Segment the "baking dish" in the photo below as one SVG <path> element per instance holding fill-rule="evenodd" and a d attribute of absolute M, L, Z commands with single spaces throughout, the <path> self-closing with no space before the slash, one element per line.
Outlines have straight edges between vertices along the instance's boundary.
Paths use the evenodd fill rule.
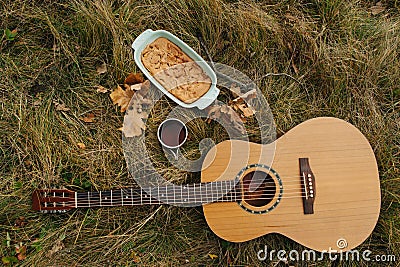
<path fill-rule="evenodd" d="M 211 68 L 194 50 L 181 40 L 167 31 L 163 30 L 158 30 L 154 31 L 150 29 L 147 29 L 136 38 L 132 44 L 132 48 L 134 49 L 134 59 L 136 64 L 148 79 L 159 89 L 172 100 L 182 107 L 189 108 L 196 107 L 200 109 L 203 109 L 210 105 L 217 97 L 220 91 L 216 86 L 217 82 L 216 74 Z M 162 36 L 176 45 L 188 56 L 200 66 L 203 70 L 211 79 L 211 85 L 209 89 L 205 94 L 195 101 L 191 103 L 186 103 L 180 100 L 165 89 L 151 74 L 142 63 L 141 56 L 142 52 L 146 47 L 146 46 Z"/>

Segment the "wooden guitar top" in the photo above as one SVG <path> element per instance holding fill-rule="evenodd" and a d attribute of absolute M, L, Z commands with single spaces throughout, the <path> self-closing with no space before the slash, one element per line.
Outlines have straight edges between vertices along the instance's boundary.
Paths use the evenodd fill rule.
<path fill-rule="evenodd" d="M 239 173 L 247 166 L 264 166 L 264 171 L 268 172 L 267 166 L 272 168 L 271 175 L 276 184 L 273 200 L 262 207 L 251 206 L 245 201 L 240 205 L 236 202 L 220 202 L 203 205 L 205 217 L 211 229 L 221 238 L 234 242 L 246 241 L 270 233 L 280 233 L 307 247 L 318 251 L 329 250 L 349 250 L 361 244 L 372 232 L 378 219 L 380 207 L 380 186 L 378 170 L 374 154 L 367 140 L 358 129 L 343 120 L 326 117 L 309 120 L 297 126 L 271 144 L 264 145 L 236 140 L 225 141 L 217 145 L 207 154 L 204 164 L 205 168 L 202 172 L 202 182 L 230 180 L 240 177 Z M 304 190 L 303 186 L 309 184 L 300 173 L 299 158 L 307 158 L 315 179 L 313 191 L 308 191 L 308 197 L 314 190 L 313 214 L 305 214 L 303 207 Z"/>

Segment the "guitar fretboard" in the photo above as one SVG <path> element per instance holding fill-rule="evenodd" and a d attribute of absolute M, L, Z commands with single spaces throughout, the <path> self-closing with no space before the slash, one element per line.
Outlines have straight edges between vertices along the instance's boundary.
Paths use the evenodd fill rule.
<path fill-rule="evenodd" d="M 180 186 L 172 184 L 154 187 L 134 188 L 128 188 L 105 191 L 91 192 L 79 192 L 76 196 L 76 203 L 77 207 L 96 207 L 119 206 L 128 206 L 154 204 L 186 204 L 190 205 L 197 204 L 199 205 L 214 202 L 234 202 L 241 199 L 241 193 L 236 180 L 221 181 L 206 183 L 198 183 Z"/>

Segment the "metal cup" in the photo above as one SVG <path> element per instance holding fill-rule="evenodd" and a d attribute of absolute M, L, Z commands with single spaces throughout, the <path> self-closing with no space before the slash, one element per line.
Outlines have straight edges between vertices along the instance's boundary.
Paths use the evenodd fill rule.
<path fill-rule="evenodd" d="M 174 156 L 175 160 L 179 159 L 178 158 L 179 148 L 184 144 L 186 140 L 188 135 L 188 131 L 186 126 L 183 122 L 178 119 L 172 118 L 165 120 L 160 124 L 158 128 L 157 135 L 158 139 L 162 146 L 170 151 Z"/>

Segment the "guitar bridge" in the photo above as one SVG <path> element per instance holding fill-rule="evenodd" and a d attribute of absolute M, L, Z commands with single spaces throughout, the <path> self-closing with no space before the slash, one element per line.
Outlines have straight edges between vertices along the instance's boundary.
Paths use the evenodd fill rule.
<path fill-rule="evenodd" d="M 300 175 L 302 188 L 302 192 L 303 206 L 304 214 L 312 214 L 314 213 L 313 206 L 316 194 L 315 178 L 313 173 L 312 173 L 308 158 L 299 158 Z"/>

